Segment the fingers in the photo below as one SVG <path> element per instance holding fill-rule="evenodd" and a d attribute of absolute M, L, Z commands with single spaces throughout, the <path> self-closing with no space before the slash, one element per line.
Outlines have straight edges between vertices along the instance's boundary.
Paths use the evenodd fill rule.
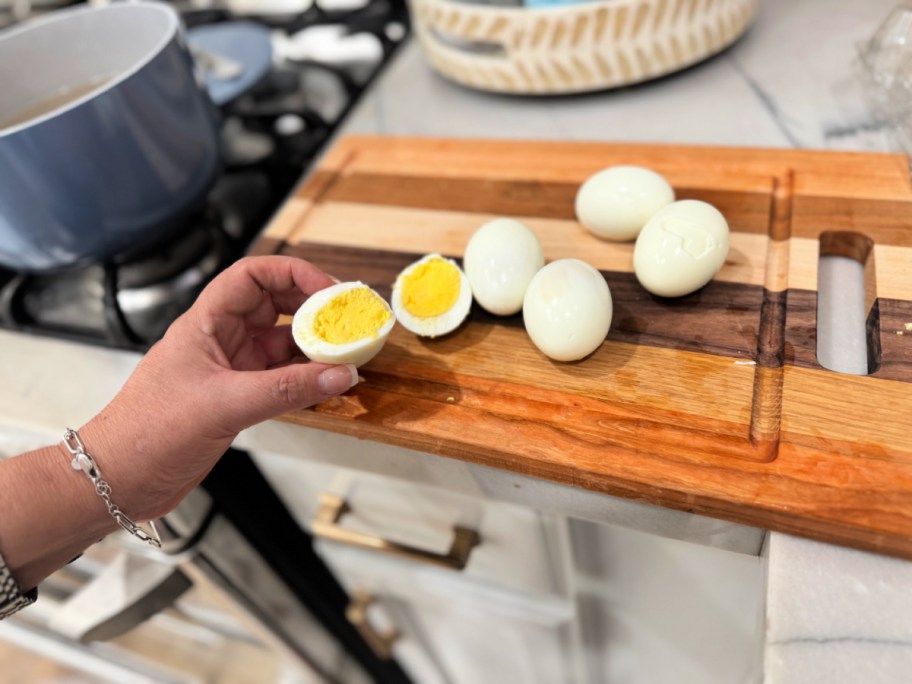
<path fill-rule="evenodd" d="M 276 293 L 272 295 L 272 302 L 277 313 L 290 314 L 294 314 L 307 297 L 302 297 L 299 292 L 297 290 L 284 293 Z"/>
<path fill-rule="evenodd" d="M 264 371 L 228 372 L 222 378 L 219 406 L 229 424 L 237 431 L 294 409 L 305 408 L 342 393 L 354 385 L 358 378 L 356 368 L 350 365 L 334 366 L 310 363 L 306 364 L 293 364 Z"/>
<path fill-rule="evenodd" d="M 292 313 L 312 294 L 333 284 L 332 278 L 308 262 L 297 258 L 281 256 L 249 257 L 237 262 L 216 277 L 200 295 L 199 301 L 208 311 L 240 315 L 247 315 L 263 311 L 274 320 L 276 313 Z M 269 303 L 270 307 L 264 309 L 264 303 Z"/>
<path fill-rule="evenodd" d="M 288 361 L 301 353 L 293 339 L 290 325 L 280 325 L 269 329 L 255 336 L 254 343 L 263 355 L 267 367 L 283 363 Z"/>

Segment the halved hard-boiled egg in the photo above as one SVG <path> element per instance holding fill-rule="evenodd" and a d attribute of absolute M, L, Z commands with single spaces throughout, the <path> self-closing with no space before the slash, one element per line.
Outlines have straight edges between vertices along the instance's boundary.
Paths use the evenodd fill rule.
<path fill-rule="evenodd" d="M 472 302 L 472 291 L 467 277 L 455 262 L 438 254 L 430 254 L 406 267 L 397 277 L 392 289 L 392 308 L 398 321 L 408 330 L 420 336 L 435 337 L 446 334 L 456 329 L 467 318 Z"/>
<path fill-rule="evenodd" d="M 382 297 L 364 283 L 358 281 L 339 283 L 315 293 L 306 300 L 293 317 L 292 326 L 293 339 L 301 350 L 310 360 L 322 363 L 363 365 L 372 359 L 383 347 L 395 322 L 393 312 Z"/>

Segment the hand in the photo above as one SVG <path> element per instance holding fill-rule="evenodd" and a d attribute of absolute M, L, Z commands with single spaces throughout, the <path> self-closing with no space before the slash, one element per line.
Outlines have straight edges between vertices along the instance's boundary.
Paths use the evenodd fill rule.
<path fill-rule="evenodd" d="M 255 257 L 241 260 L 214 279 L 187 312 L 173 323 L 162 340 L 151 348 L 114 401 L 78 432 L 113 487 L 114 497 L 129 515 L 141 520 L 159 517 L 173 508 L 206 475 L 242 429 L 292 409 L 308 407 L 347 390 L 358 381 L 354 366 L 331 366 L 313 363 L 289 363 L 299 353 L 287 325 L 275 326 L 279 314 L 293 314 L 309 295 L 334 283 L 331 278 L 304 260 L 287 257 Z"/>
<path fill-rule="evenodd" d="M 169 512 L 208 473 L 241 429 L 291 409 L 306 407 L 347 390 L 358 380 L 355 367 L 291 362 L 296 353 L 289 326 L 275 326 L 279 314 L 292 314 L 309 295 L 334 283 L 332 279 L 305 261 L 284 257 L 262 257 L 242 260 L 215 278 L 186 313 L 173 323 L 162 340 L 147 353 L 123 388 L 103 411 L 79 430 L 80 437 L 112 489 L 112 500 L 137 523 Z M 0 553 L 21 588 L 27 590 L 103 536 L 118 528 L 90 484 L 69 466 L 70 456 L 62 442 L 0 463 Z"/>

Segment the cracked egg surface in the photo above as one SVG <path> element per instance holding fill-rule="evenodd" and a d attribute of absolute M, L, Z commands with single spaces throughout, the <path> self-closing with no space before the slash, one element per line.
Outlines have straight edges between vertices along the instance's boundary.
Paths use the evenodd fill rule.
<path fill-rule="evenodd" d="M 673 203 L 658 211 L 645 225 L 637 238 L 633 258 L 635 274 L 642 286 L 653 294 L 665 297 L 678 297 L 694 292 L 710 282 L 724 264 L 729 248 L 729 227 L 723 215 L 713 205 L 697 200 L 681 200 Z"/>

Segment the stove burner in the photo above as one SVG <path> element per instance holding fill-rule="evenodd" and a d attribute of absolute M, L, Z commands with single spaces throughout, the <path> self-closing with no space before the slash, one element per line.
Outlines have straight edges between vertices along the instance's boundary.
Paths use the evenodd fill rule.
<path fill-rule="evenodd" d="M 97 344 L 143 350 L 160 338 L 173 320 L 189 307 L 199 292 L 214 275 L 242 256 L 407 34 L 408 18 L 404 0 L 316 0 L 306 11 L 292 16 L 236 16 L 222 7 L 202 10 L 175 3 L 188 28 L 238 19 L 258 22 L 274 31 L 275 67 L 247 93 L 221 108 L 224 172 L 207 197 L 205 206 L 183 223 L 167 243 L 139 254 L 124 255 L 109 262 L 55 274 L 29 275 L 0 270 L 0 327 Z"/>

